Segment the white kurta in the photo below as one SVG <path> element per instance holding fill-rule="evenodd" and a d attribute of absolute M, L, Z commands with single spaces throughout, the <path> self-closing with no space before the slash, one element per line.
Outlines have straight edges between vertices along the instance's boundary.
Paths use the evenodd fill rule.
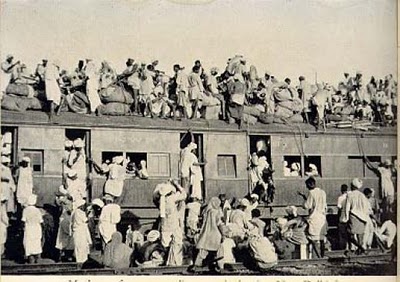
<path fill-rule="evenodd" d="M 7 199 L 7 212 L 15 212 L 15 205 L 14 194 L 16 191 L 16 187 L 12 174 L 11 169 L 3 164 L 1 164 L 1 193 L 3 198 Z"/>
<path fill-rule="evenodd" d="M 87 224 L 87 218 L 85 212 L 77 208 L 72 215 L 72 226 L 74 245 L 74 251 L 77 263 L 82 263 L 86 261 L 90 252 L 90 246 L 92 242 L 89 230 Z"/>
<path fill-rule="evenodd" d="M 70 215 L 65 211 L 64 210 L 60 217 L 60 221 L 59 226 L 56 242 L 56 246 L 55 247 L 60 250 L 73 250 L 74 248 L 73 235 L 72 228 L 71 215 Z"/>
<path fill-rule="evenodd" d="M 68 193 L 73 199 L 73 201 L 76 201 L 84 199 L 86 196 L 86 183 L 78 179 L 75 180 L 67 179 L 67 183 L 68 187 L 67 189 Z"/>
<path fill-rule="evenodd" d="M 25 222 L 25 227 L 23 243 L 25 250 L 25 255 L 27 256 L 41 254 L 42 252 L 42 247 L 41 243 L 42 235 L 42 229 L 41 224 L 43 221 L 42 215 L 39 209 L 34 206 L 27 206 L 23 211 L 22 217 L 21 221 Z"/>
<path fill-rule="evenodd" d="M 1 255 L 3 254 L 4 250 L 4 245 L 7 239 L 7 228 L 9 224 L 8 223 L 7 207 L 6 203 L 1 203 L 0 210 L 0 247 Z"/>
<path fill-rule="evenodd" d="M 112 234 L 117 231 L 116 230 L 116 224 L 120 222 L 121 216 L 121 210 L 119 205 L 115 204 L 106 204 L 108 205 L 104 206 L 101 212 L 99 220 L 99 230 L 102 237 L 105 242 L 108 243 L 111 239 Z"/>
<path fill-rule="evenodd" d="M 202 191 L 201 182 L 203 181 L 203 177 L 201 167 L 199 166 L 192 165 L 191 168 L 191 172 L 192 172 L 191 176 L 191 180 L 192 190 L 191 197 L 196 198 L 201 200 L 202 198 Z M 197 157 L 196 160 L 195 162 L 197 162 Z"/>
<path fill-rule="evenodd" d="M 84 72 L 85 70 L 85 73 L 88 78 L 86 85 L 86 93 L 90 103 L 90 106 L 91 112 L 95 112 L 96 109 L 101 103 L 100 97 L 98 93 L 99 85 L 99 75 L 93 62 L 89 62 L 85 67 Z"/>
<path fill-rule="evenodd" d="M 305 209 L 309 210 L 308 225 L 309 223 L 308 234 L 311 240 L 320 240 L 324 234 L 322 229 L 326 227 L 326 210 L 327 206 L 326 199 L 326 193 L 319 188 L 315 188 L 310 191 L 304 206 Z"/>
<path fill-rule="evenodd" d="M 7 71 L 7 69 L 13 64 L 11 64 L 7 62 L 3 62 L 1 65 L 0 84 L 0 99 L 2 96 L 4 91 L 5 94 L 5 92 L 7 87 L 10 81 L 13 69 Z"/>
<path fill-rule="evenodd" d="M 45 72 L 45 87 L 46 97 L 48 101 L 52 101 L 54 104 L 58 105 L 60 104 L 61 96 L 61 91 L 59 85 L 57 81 L 60 77 L 59 78 L 59 73 L 57 67 L 53 64 L 49 63 L 46 67 Z"/>
<path fill-rule="evenodd" d="M 69 154 L 68 162 L 68 166 L 69 166 L 71 170 L 73 170 L 77 172 L 77 178 L 82 181 L 86 182 L 87 174 L 86 161 L 86 157 L 84 152 L 81 152 L 78 158 L 77 157 L 77 152 L 78 151 L 74 150 Z M 75 161 L 76 157 L 78 159 Z"/>
<path fill-rule="evenodd" d="M 124 182 L 126 173 L 126 171 L 125 167 L 118 164 L 113 163 L 108 166 L 108 169 L 109 173 L 108 177 L 107 181 L 106 181 L 104 190 L 105 194 L 109 194 L 115 197 L 120 197 L 123 191 Z"/>
<path fill-rule="evenodd" d="M 392 173 L 391 170 L 383 167 L 379 167 L 378 169 L 380 173 L 381 178 L 381 182 L 382 196 L 385 198 L 390 197 L 394 197 L 394 192 L 395 192 L 393 183 L 391 177 L 392 177 Z"/>
<path fill-rule="evenodd" d="M 17 191 L 16 194 L 18 203 L 22 205 L 26 204 L 26 202 L 31 195 L 32 195 L 33 185 L 32 173 L 32 169 L 29 165 L 28 167 L 20 167 L 19 172 L 17 187 Z"/>

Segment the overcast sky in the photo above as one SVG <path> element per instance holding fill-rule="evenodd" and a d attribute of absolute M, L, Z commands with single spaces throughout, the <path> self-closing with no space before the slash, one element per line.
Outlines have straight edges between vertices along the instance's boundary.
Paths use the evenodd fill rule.
<path fill-rule="evenodd" d="M 1 60 L 9 52 L 32 68 L 43 58 L 56 58 L 60 60 L 62 67 L 70 69 L 82 58 L 91 57 L 98 61 L 107 60 L 119 71 L 123 70 L 126 58 L 131 57 L 138 61 L 148 61 L 154 58 L 160 59 L 160 67 L 171 73 L 173 63 L 180 63 L 190 70 L 195 59 L 200 59 L 207 70 L 212 66 L 225 67 L 227 58 L 236 54 L 243 54 L 248 60 L 248 65 L 255 64 L 260 74 L 267 69 L 281 79 L 288 77 L 295 79 L 302 74 L 314 82 L 314 74 L 317 70 L 319 80 L 335 82 L 342 78 L 343 71 L 353 72 L 360 70 L 368 77 L 372 74 L 381 77 L 389 73 L 396 73 L 397 64 L 396 45 L 397 0 L 242 0 L 189 1 L 177 0 L 121 0 L 117 1 L 87 0 L 52 1 L 46 0 L 2 0 L 0 23 L 1 33 Z"/>

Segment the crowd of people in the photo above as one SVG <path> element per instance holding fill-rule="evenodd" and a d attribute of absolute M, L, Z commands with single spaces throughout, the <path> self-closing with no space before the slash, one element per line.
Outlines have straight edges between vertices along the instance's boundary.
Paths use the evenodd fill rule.
<path fill-rule="evenodd" d="M 247 61 L 242 55 L 236 55 L 228 59 L 226 67 L 221 72 L 216 66 L 206 71 L 198 59 L 189 71 L 179 64 L 173 66 L 174 75 L 170 76 L 158 68 L 158 60 L 148 63 L 140 63 L 131 58 L 126 60 L 126 69 L 119 75 L 108 62 L 104 61 L 99 65 L 90 59 L 80 60 L 76 69 L 72 71 L 61 69 L 59 61 L 43 59 L 32 75 L 25 64 L 14 60 L 13 55 L 8 55 L 1 65 L 1 81 L 2 109 L 24 111 L 28 109 L 48 111 L 50 118 L 62 111 L 98 115 L 135 115 L 164 118 L 192 118 L 221 119 L 231 123 L 245 124 L 266 123 L 312 123 L 320 129 L 328 123 L 335 123 L 339 127 L 347 127 L 356 121 L 364 127 L 374 123 L 386 125 L 395 124 L 397 117 L 397 83 L 391 74 L 381 79 L 371 77 L 367 82 L 360 71 L 355 76 L 345 73 L 342 81 L 335 86 L 329 83 L 320 82 L 313 84 L 303 76 L 298 77 L 298 83 L 293 83 L 290 77 L 280 80 L 269 70 L 260 75 L 253 64 L 247 69 Z"/>
<path fill-rule="evenodd" d="M 333 244 L 336 248 L 362 255 L 372 247 L 377 246 L 384 250 L 394 250 L 396 231 L 396 214 L 395 189 L 392 181 L 393 165 L 387 160 L 377 167 L 368 162 L 368 167 L 380 174 L 382 198 L 379 202 L 374 195 L 374 189 L 364 188 L 362 180 L 356 178 L 351 181 L 350 192 L 346 184 L 342 185 L 338 202 L 338 236 L 329 239 L 327 225 L 327 201 L 325 191 L 318 187 L 318 174 L 311 173 L 306 181 L 307 193 L 297 192 L 304 201 L 302 207 L 306 214 L 300 215 L 296 206 L 287 206 L 286 215 L 268 222 L 262 216 L 261 202 L 272 203 L 275 189 L 272 177 L 273 171 L 267 161 L 265 142 L 257 141 L 256 152 L 249 157 L 252 183 L 252 191 L 241 199 L 228 199 L 225 194 L 205 200 L 202 191 L 202 167 L 208 163 L 197 159 L 193 133 L 190 142 L 180 153 L 180 181 L 171 179 L 157 185 L 153 192 L 153 201 L 160 214 L 152 228 L 142 228 L 138 219 L 132 222 L 122 222 L 120 202 L 127 173 L 125 159 L 116 155 L 112 160 L 99 165 L 86 157 L 83 139 L 67 140 L 63 159 L 62 184 L 54 196 L 54 212 L 43 206 L 38 205 L 32 178 L 31 160 L 26 155 L 12 172 L 10 162 L 11 150 L 3 150 L 1 160 L 1 256 L 17 253 L 15 239 L 18 233 L 8 232 L 10 221 L 23 235 L 23 262 L 37 263 L 40 257 L 49 257 L 57 261 L 76 261 L 80 267 L 87 263 L 91 254 L 101 251 L 100 264 L 110 268 L 170 266 L 191 265 L 190 270 L 195 272 L 206 265 L 218 272 L 225 264 L 240 262 L 258 269 L 269 269 L 280 259 L 316 257 L 325 257 L 325 250 L 330 250 Z M 95 172 L 106 175 L 103 197 L 89 201 L 87 190 L 87 163 L 93 166 Z M 121 233 L 123 224 L 128 225 L 126 232 Z"/>

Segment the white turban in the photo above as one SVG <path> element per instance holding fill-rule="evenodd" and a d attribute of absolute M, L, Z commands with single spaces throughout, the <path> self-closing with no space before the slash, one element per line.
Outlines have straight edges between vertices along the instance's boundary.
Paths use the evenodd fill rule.
<path fill-rule="evenodd" d="M 197 144 L 193 142 L 189 143 L 187 147 L 189 149 L 187 150 L 193 151 L 191 150 L 197 149 Z"/>
<path fill-rule="evenodd" d="M 245 198 L 240 201 L 240 205 L 244 207 L 249 207 L 250 205 L 250 203 L 248 199 Z"/>
<path fill-rule="evenodd" d="M 29 157 L 26 156 L 22 158 L 22 161 L 25 162 L 30 163 L 30 161 L 31 161 Z"/>
<path fill-rule="evenodd" d="M 160 237 L 160 232 L 156 230 L 152 230 L 148 233 L 147 238 L 147 240 L 150 242 L 154 242 L 158 240 Z"/>
<path fill-rule="evenodd" d="M 32 194 L 28 197 L 27 204 L 29 206 L 34 206 L 36 204 L 37 200 L 37 195 L 33 194 Z"/>
<path fill-rule="evenodd" d="M 100 208 L 104 207 L 104 203 L 101 199 L 97 198 L 92 201 L 92 205 L 96 205 L 100 207 Z"/>
<path fill-rule="evenodd" d="M 84 146 L 84 143 L 82 139 L 81 138 L 77 138 L 73 143 L 74 147 L 81 148 L 85 147 Z"/>
<path fill-rule="evenodd" d="M 124 157 L 122 156 L 117 156 L 113 158 L 113 162 L 117 164 L 121 164 L 124 160 Z"/>
<path fill-rule="evenodd" d="M 74 202 L 73 203 L 73 209 L 76 209 L 86 204 L 85 200 L 81 199 L 78 200 Z"/>
<path fill-rule="evenodd" d="M 294 206 L 289 206 L 285 208 L 285 209 L 288 214 L 292 214 L 293 216 L 297 217 L 297 208 Z"/>
<path fill-rule="evenodd" d="M 358 178 L 354 178 L 352 181 L 351 185 L 356 188 L 359 189 L 362 187 L 363 183 L 363 181 L 362 180 Z"/>
<path fill-rule="evenodd" d="M 1 157 L 1 162 L 4 163 L 10 163 L 11 161 L 12 160 L 8 157 L 4 156 Z"/>
<path fill-rule="evenodd" d="M 75 144 L 70 140 L 66 140 L 64 146 L 64 147 L 69 148 L 73 146 Z"/>

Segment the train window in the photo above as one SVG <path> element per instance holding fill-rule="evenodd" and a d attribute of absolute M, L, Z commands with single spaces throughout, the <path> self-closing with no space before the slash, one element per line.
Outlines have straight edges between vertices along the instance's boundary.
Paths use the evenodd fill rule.
<path fill-rule="evenodd" d="M 234 155 L 218 155 L 217 158 L 218 175 L 222 177 L 232 178 L 236 178 L 236 156 Z"/>
<path fill-rule="evenodd" d="M 44 151 L 42 150 L 35 150 L 23 149 L 21 150 L 23 154 L 23 155 L 30 158 L 31 162 L 32 170 L 33 170 L 33 174 L 43 174 L 43 165 L 44 161 L 43 159 Z"/>
<path fill-rule="evenodd" d="M 301 156 L 284 156 L 283 159 L 284 159 L 283 164 L 283 176 L 287 177 L 291 177 L 302 176 L 301 167 Z"/>
<path fill-rule="evenodd" d="M 308 176 L 322 176 L 321 160 L 321 156 L 308 156 L 306 157 L 305 158 L 305 175 Z"/>
<path fill-rule="evenodd" d="M 102 163 L 110 162 L 110 163 L 112 162 L 112 158 L 118 156 L 123 156 L 123 152 L 108 151 L 104 151 L 103 153 L 102 151 Z"/>
<path fill-rule="evenodd" d="M 146 162 L 146 166 L 147 164 L 147 153 L 141 152 L 127 152 L 126 155 L 127 159 L 128 157 L 130 161 L 130 163 L 133 167 L 133 164 L 138 169 L 142 168 L 141 167 L 141 162 L 144 161 Z"/>
<path fill-rule="evenodd" d="M 147 160 L 148 160 L 147 167 L 149 175 L 154 176 L 160 176 L 169 177 L 170 175 L 170 155 L 167 153 L 148 153 Z"/>

